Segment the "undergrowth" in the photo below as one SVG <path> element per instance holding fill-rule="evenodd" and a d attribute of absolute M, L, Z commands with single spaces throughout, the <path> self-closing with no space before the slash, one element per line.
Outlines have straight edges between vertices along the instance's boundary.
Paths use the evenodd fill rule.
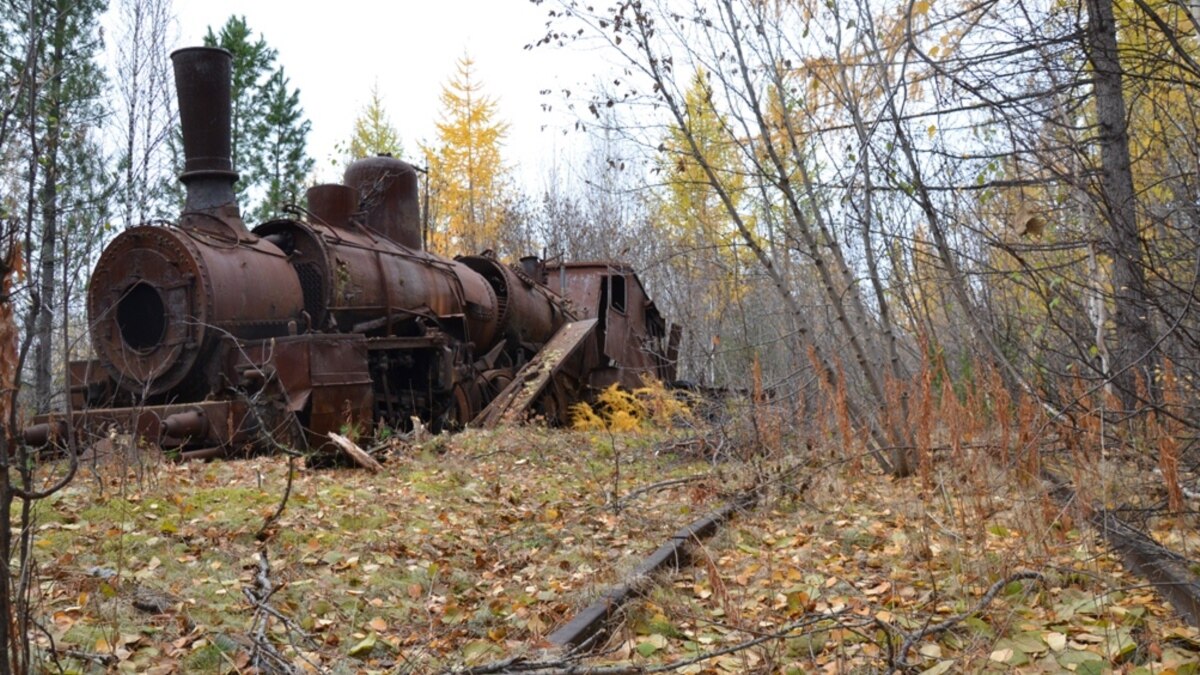
<path fill-rule="evenodd" d="M 341 672 L 400 669 L 423 672 L 533 653 L 545 636 L 635 567 L 673 531 L 753 484 L 761 487 L 760 504 L 705 544 L 697 563 L 635 603 L 609 645 L 606 661 L 663 664 L 690 658 L 682 672 L 784 672 L 882 670 L 901 665 L 931 673 L 993 669 L 1154 672 L 1196 668 L 1200 640 L 1151 589 L 1125 571 L 1081 520 L 1080 506 L 1159 505 L 1158 517 L 1138 520 L 1159 541 L 1187 555 L 1200 541 L 1188 505 L 1185 448 L 1169 438 L 1180 430 L 1164 415 L 1137 429 L 1115 427 L 1077 395 L 1075 415 L 1054 419 L 1030 396 L 1009 397 L 998 375 L 985 369 L 966 387 L 929 365 L 910 383 L 892 383 L 896 414 L 911 432 L 912 477 L 883 475 L 843 399 L 847 387 L 827 384 L 818 399 L 779 398 L 760 383 L 703 406 L 654 384 L 631 392 L 607 389 L 594 406 L 576 406 L 572 432 L 530 427 L 444 436 L 415 447 L 398 444 L 378 476 L 350 469 L 302 472 L 270 546 L 278 591 L 271 602 L 295 627 L 275 622 L 270 636 L 297 665 L 316 664 Z M 39 646 L 47 663 L 51 648 L 105 656 L 125 669 L 161 672 L 235 671 L 248 650 L 244 637 L 254 610 L 242 593 L 255 580 L 257 528 L 276 508 L 286 473 L 281 459 L 206 464 L 103 465 L 40 507 L 34 545 L 42 561 Z M 1042 476 L 1047 468 L 1069 478 L 1079 492 L 1075 505 L 1054 501 Z M 158 614 L 137 609 L 135 599 L 148 594 L 167 598 Z M 712 658 L 700 656 L 775 632 L 780 636 Z M 83 671 L 98 663 L 62 656 L 61 661 Z"/>

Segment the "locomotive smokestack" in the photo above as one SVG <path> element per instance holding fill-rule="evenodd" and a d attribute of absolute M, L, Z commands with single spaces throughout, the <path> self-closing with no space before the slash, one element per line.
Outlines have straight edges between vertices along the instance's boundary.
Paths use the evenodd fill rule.
<path fill-rule="evenodd" d="M 185 160 L 185 167 L 178 179 L 186 185 L 185 212 L 201 212 L 238 219 L 236 197 L 233 186 L 238 177 L 231 160 L 231 89 L 232 55 L 228 50 L 211 47 L 191 47 L 177 50 L 171 54 L 174 66 Z M 244 231 L 245 226 L 239 222 L 234 227 Z M 222 207 L 232 207 L 232 212 Z"/>

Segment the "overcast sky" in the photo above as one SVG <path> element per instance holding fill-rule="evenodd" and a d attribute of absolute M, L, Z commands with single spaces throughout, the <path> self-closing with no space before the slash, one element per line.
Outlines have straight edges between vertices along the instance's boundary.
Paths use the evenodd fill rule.
<path fill-rule="evenodd" d="M 478 78 L 499 103 L 501 117 L 511 125 L 505 154 L 528 189 L 536 189 L 550 159 L 582 144 L 577 134 L 561 135 L 571 121 L 559 112 L 561 99 L 538 95 L 541 89 L 557 90 L 593 79 L 604 63 L 597 58 L 545 48 L 523 49 L 543 34 L 548 9 L 525 0 L 443 0 L 387 2 L 356 0 L 310 3 L 281 0 L 174 0 L 180 33 L 179 46 L 200 45 L 209 25 L 217 29 L 234 13 L 245 16 L 250 27 L 276 49 L 293 87 L 300 88 L 302 105 L 312 124 L 309 140 L 310 153 L 317 161 L 318 180 L 339 180 L 340 172 L 329 167 L 334 145 L 349 138 L 353 121 L 367 101 L 372 84 L 377 82 L 387 110 L 402 138 L 408 160 L 415 159 L 418 140 L 435 140 L 441 87 L 454 72 L 457 59 L 467 52 L 475 61 Z M 555 113 L 543 113 L 542 103 L 555 103 Z"/>

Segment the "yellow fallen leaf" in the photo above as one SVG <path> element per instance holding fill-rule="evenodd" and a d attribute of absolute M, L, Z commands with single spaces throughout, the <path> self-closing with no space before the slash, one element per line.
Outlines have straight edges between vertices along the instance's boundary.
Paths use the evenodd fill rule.
<path fill-rule="evenodd" d="M 885 581 L 873 587 L 864 591 L 864 595 L 871 596 L 880 595 L 891 589 L 891 582 Z"/>
<path fill-rule="evenodd" d="M 1058 632 L 1052 631 L 1047 633 L 1043 636 L 1047 644 L 1053 651 L 1058 652 L 1064 650 L 1067 644 L 1067 639 L 1065 635 Z"/>
<path fill-rule="evenodd" d="M 920 675 L 942 675 L 950 671 L 955 662 L 951 660 L 944 660 L 932 667 L 921 672 Z"/>
<path fill-rule="evenodd" d="M 1014 652 L 1013 648 L 1006 648 L 1000 649 L 991 652 L 989 659 L 994 662 L 1002 663 L 1006 663 L 1013 658 Z"/>

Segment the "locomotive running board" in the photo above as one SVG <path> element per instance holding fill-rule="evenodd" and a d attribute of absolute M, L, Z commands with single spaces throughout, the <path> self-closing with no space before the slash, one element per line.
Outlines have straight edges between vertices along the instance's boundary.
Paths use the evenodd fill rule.
<path fill-rule="evenodd" d="M 488 429 L 494 428 L 503 421 L 515 421 L 534 403 L 566 360 L 573 355 L 588 337 L 595 331 L 599 319 L 595 318 L 564 324 L 533 358 L 518 371 L 511 383 L 472 421 L 471 426 Z"/>

